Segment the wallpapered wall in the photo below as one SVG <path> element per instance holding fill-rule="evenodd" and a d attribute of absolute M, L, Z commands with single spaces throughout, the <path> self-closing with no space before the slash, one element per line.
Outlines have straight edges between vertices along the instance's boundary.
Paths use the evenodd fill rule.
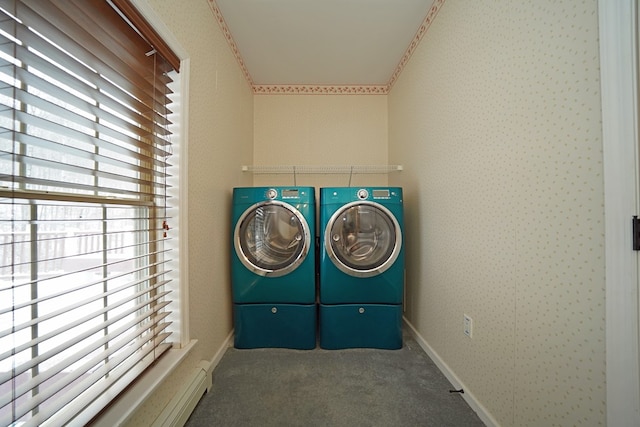
<path fill-rule="evenodd" d="M 361 165 L 387 165 L 387 150 L 387 97 L 383 95 L 256 95 L 254 102 L 254 161 L 256 165 L 354 166 Z M 313 174 L 295 176 L 295 182 L 299 185 L 309 185 L 318 188 L 325 186 L 387 185 L 387 175 Z M 293 185 L 294 177 L 290 175 L 269 175 L 254 175 L 254 185 Z"/>
<path fill-rule="evenodd" d="M 184 2 L 169 0 L 147 0 L 190 56 L 188 144 L 188 174 L 189 282 L 188 286 L 190 335 L 199 342 L 189 356 L 154 395 L 140 408 L 127 425 L 134 426 L 150 425 L 181 386 L 200 360 L 210 360 L 222 345 L 232 328 L 228 249 L 231 208 L 231 187 L 238 185 L 251 185 L 251 177 L 240 172 L 240 164 L 252 164 L 253 136 L 253 94 L 216 22 L 210 7 L 205 0 Z"/>
<path fill-rule="evenodd" d="M 434 350 L 501 426 L 605 425 L 604 257 L 603 190 L 601 138 L 597 1 L 447 0 L 389 95 L 389 160 L 404 165 L 404 173 L 390 176 L 390 184 L 405 186 L 407 241 L 408 318 Z M 473 320 L 473 339 L 463 335 L 463 316 L 466 312 Z"/>

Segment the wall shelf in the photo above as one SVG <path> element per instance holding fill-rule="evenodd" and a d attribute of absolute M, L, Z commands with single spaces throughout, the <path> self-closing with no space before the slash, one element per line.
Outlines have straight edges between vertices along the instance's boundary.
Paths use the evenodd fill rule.
<path fill-rule="evenodd" d="M 270 166 L 242 165 L 242 172 L 249 172 L 255 174 L 382 174 L 404 170 L 402 165 L 372 165 L 332 166 L 284 165 Z"/>

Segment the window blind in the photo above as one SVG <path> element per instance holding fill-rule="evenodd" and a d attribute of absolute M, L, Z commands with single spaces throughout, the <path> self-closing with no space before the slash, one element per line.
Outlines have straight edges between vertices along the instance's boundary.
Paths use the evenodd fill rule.
<path fill-rule="evenodd" d="M 171 85 L 178 68 L 156 49 L 131 17 L 133 7 L 125 13 L 106 0 L 0 0 L 0 425 L 46 425 L 83 424 L 171 346 L 169 320 L 172 304 L 170 287 L 171 233 L 168 226 L 173 208 L 168 193 L 171 174 Z"/>

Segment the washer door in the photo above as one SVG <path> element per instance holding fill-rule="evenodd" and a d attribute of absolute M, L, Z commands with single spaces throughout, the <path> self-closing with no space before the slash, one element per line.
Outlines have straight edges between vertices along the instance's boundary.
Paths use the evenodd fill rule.
<path fill-rule="evenodd" d="M 402 243 L 402 235 L 400 226 L 393 214 L 385 207 L 377 203 L 362 201 L 348 203 L 332 215 L 325 229 L 325 246 L 328 255 L 336 267 L 345 273 L 357 277 L 371 277 L 382 273 L 392 266 L 399 255 Z"/>
<path fill-rule="evenodd" d="M 296 209 L 290 205 L 279 201 L 268 201 L 255 204 L 245 211 L 239 219 L 236 225 L 234 235 L 234 244 L 237 255 L 246 268 L 262 276 L 278 277 L 286 274 L 296 269 L 305 259 L 309 251 L 311 240 L 309 227 L 303 215 Z"/>

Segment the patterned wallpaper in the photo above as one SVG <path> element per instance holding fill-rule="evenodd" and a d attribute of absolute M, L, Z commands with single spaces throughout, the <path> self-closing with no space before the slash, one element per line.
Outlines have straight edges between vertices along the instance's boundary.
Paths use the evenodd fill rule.
<path fill-rule="evenodd" d="M 256 165 L 330 165 L 334 166 L 373 165 L 387 165 L 387 96 L 325 96 L 301 95 L 293 97 L 282 95 L 254 96 L 254 160 Z M 327 186 L 370 185 L 387 185 L 387 174 L 326 174 L 300 174 L 295 177 L 290 174 L 278 175 L 273 174 L 261 175 L 256 174 L 253 178 L 254 185 L 308 185 L 318 187 Z"/>
<path fill-rule="evenodd" d="M 406 202 L 408 307 L 407 317 L 443 361 L 499 424 L 504 426 L 605 425 L 604 248 L 602 153 L 600 108 L 597 0 L 544 0 L 533 2 L 514 0 L 447 0 L 389 94 L 389 162 L 405 165 L 403 173 L 390 176 L 390 185 L 404 185 Z M 463 313 L 473 318 L 473 339 L 463 335 Z"/>

